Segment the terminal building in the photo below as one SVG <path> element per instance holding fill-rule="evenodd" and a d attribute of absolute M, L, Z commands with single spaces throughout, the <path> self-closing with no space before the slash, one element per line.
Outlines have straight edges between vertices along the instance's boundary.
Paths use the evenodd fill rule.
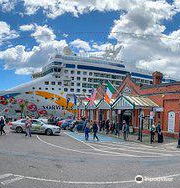
<path fill-rule="evenodd" d="M 109 119 L 121 124 L 124 119 L 131 126 L 132 126 L 134 131 L 138 132 L 140 128 L 140 125 L 142 125 L 143 132 L 148 132 L 152 123 L 156 124 L 156 123 L 160 121 L 164 135 L 177 138 L 179 133 L 180 115 L 180 82 L 163 83 L 163 74 L 159 72 L 153 72 L 153 85 L 145 85 L 139 84 L 134 82 L 130 74 L 125 77 L 125 78 L 119 86 L 116 92 L 114 93 L 110 104 L 106 103 L 104 99 L 105 92 L 105 88 L 100 85 L 97 90 L 97 95 L 93 105 L 89 105 L 88 101 L 81 101 L 78 105 L 78 110 L 77 117 L 85 116 L 91 120 L 96 120 L 97 122 Z"/>

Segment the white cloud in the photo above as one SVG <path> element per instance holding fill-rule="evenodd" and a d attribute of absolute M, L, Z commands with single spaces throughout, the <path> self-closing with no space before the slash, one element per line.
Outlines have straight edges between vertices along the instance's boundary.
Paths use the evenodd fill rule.
<path fill-rule="evenodd" d="M 16 38 L 19 36 L 17 32 L 13 30 L 12 31 L 10 27 L 6 22 L 0 21 L 0 45 L 1 45 L 11 39 Z"/>
<path fill-rule="evenodd" d="M 50 28 L 46 25 L 42 26 L 36 26 L 35 32 L 30 36 L 33 36 L 35 38 L 38 43 L 42 43 L 51 41 L 55 39 L 56 37 L 52 29 Z"/>
<path fill-rule="evenodd" d="M 73 41 L 70 43 L 71 46 L 76 48 L 79 49 L 84 49 L 86 51 L 90 51 L 91 49 L 91 48 L 88 42 L 84 41 L 80 39 L 77 39 Z"/>
<path fill-rule="evenodd" d="M 2 7 L 2 11 L 5 12 L 9 12 L 14 9 L 16 2 L 16 0 L 11 1 L 9 0 L 0 0 L 0 6 Z"/>
<path fill-rule="evenodd" d="M 165 0 L 153 1 L 145 1 L 143 0 L 135 3 L 137 5 L 127 9 L 127 10 L 119 19 L 114 21 L 114 25 L 111 29 L 110 38 L 114 38 L 118 41 L 122 43 L 124 47 L 118 57 L 122 59 L 126 62 L 125 63 L 129 69 L 135 69 L 136 67 L 140 68 L 154 70 L 158 70 L 170 75 L 178 77 L 180 79 L 178 72 L 180 71 L 179 65 L 180 59 L 180 30 L 175 31 L 168 36 L 162 33 L 165 31 L 166 27 L 162 24 L 162 20 L 166 19 L 171 19 L 173 15 L 177 13 L 174 5 L 168 4 Z"/>
<path fill-rule="evenodd" d="M 77 16 L 84 13 L 94 11 L 96 10 L 101 11 L 114 11 L 122 9 L 126 9 L 132 6 L 137 1 L 133 0 L 129 1 L 125 0 L 79 0 L 50 0 L 52 1 L 46 0 L 24 0 L 24 5 L 26 9 L 27 14 L 32 15 L 30 14 L 34 14 L 41 8 L 42 8 L 44 12 L 48 17 L 53 18 L 54 18 L 61 15 L 65 13 L 71 13 L 75 16 Z"/>
<path fill-rule="evenodd" d="M 35 25 L 33 24 L 29 24 L 25 25 L 22 25 L 18 28 L 22 31 L 31 31 L 35 29 Z"/>
<path fill-rule="evenodd" d="M 36 39 L 39 44 L 38 46 L 34 46 L 31 50 L 26 49 L 26 47 L 22 45 L 18 45 L 14 47 L 11 47 L 4 51 L 0 51 L 0 59 L 4 61 L 4 68 L 10 70 L 15 70 L 16 75 L 17 74 L 28 74 L 35 70 L 38 70 L 47 63 L 50 56 L 56 53 L 56 51 L 62 52 L 63 48 L 68 45 L 67 44 L 65 40 L 55 40 L 55 36 L 52 30 L 45 25 L 46 26 L 36 26 L 35 32 L 31 35 Z"/>

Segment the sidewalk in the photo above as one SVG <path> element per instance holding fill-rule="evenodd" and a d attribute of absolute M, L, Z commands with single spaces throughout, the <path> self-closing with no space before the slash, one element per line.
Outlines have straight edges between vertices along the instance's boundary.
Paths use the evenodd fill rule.
<path fill-rule="evenodd" d="M 157 140 L 157 134 L 155 137 L 155 142 L 151 144 L 150 141 L 150 134 L 143 134 L 142 138 L 142 142 L 141 143 L 138 139 L 137 141 L 138 137 L 138 134 L 136 133 L 130 133 L 128 137 L 127 142 L 134 142 L 136 143 L 148 145 L 156 147 L 169 148 L 176 148 L 177 146 L 178 140 L 173 138 L 167 137 L 164 136 L 164 142 L 162 143 L 158 143 Z M 114 137 L 119 139 L 123 139 L 123 135 L 122 132 L 118 138 L 117 135 L 113 134 L 107 134 L 104 132 L 99 132 L 99 134 L 108 135 L 106 136 Z"/>

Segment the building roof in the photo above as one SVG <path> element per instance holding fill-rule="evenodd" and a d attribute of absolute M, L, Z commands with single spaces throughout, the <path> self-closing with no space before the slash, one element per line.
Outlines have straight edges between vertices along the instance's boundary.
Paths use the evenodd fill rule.
<path fill-rule="evenodd" d="M 142 108 L 144 109 L 148 108 L 159 107 L 157 104 L 147 97 L 135 96 L 126 96 L 122 95 L 118 98 L 117 98 L 112 107 L 112 108 L 117 109 L 122 109 L 120 110 L 127 109 L 138 109 Z"/>

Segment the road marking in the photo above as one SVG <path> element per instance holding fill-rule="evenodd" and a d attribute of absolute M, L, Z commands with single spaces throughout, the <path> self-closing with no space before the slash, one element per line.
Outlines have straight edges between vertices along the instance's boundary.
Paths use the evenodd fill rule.
<path fill-rule="evenodd" d="M 6 185 L 11 184 L 13 183 L 21 180 L 25 178 L 22 176 L 18 176 L 18 177 L 11 179 L 6 180 L 1 182 L 2 185 Z"/>
<path fill-rule="evenodd" d="M 81 143 L 82 143 L 90 147 L 96 151 L 104 152 L 105 153 L 115 154 L 119 155 L 121 153 L 107 151 L 105 150 L 103 150 L 96 148 L 89 144 L 83 141 L 76 138 L 71 135 L 69 135 L 69 134 L 64 132 L 64 135 L 65 133 L 68 137 L 69 136 L 74 139 Z M 123 154 L 123 156 L 132 156 L 130 157 L 135 156 L 137 155 Z"/>
<path fill-rule="evenodd" d="M 3 182 L 0 182 L 4 185 L 6 185 L 11 184 L 17 181 L 19 181 L 23 179 L 33 180 L 40 181 L 56 183 L 67 184 L 76 184 L 93 185 L 97 185 L 114 184 L 120 184 L 131 183 L 135 183 L 135 180 L 134 179 L 132 180 L 114 181 L 101 181 L 97 182 L 93 181 L 95 182 L 87 181 L 68 181 L 62 180 L 48 179 L 36 177 L 26 176 L 18 175 L 14 174 L 12 175 L 16 177 L 16 178 L 9 180 L 7 180 Z M 160 177 L 154 177 L 151 179 L 160 178 L 169 178 L 176 177 L 180 176 L 180 174 L 175 174 L 171 175 L 168 175 Z"/>
<path fill-rule="evenodd" d="M 122 145 L 116 145 L 108 143 L 104 144 L 105 143 L 96 143 L 97 145 L 101 147 L 105 147 L 114 150 L 112 149 L 122 150 L 129 151 L 137 153 L 144 153 L 157 154 L 161 155 L 174 156 L 178 156 L 180 155 L 179 151 L 173 151 L 166 149 L 160 150 L 157 148 L 153 148 L 149 149 L 151 148 L 147 149 L 142 147 L 143 148 L 135 147 L 130 147 Z M 124 148 L 130 148 L 129 150 Z M 113 147 L 108 147 L 108 146 L 112 146 Z M 162 153 L 159 153 L 160 152 Z"/>
<path fill-rule="evenodd" d="M 150 151 L 151 150 L 166 151 L 173 153 L 180 153 L 180 151 L 176 150 L 170 150 L 166 148 L 161 148 L 154 146 L 148 146 L 151 148 L 146 148 L 145 146 L 145 149 L 143 144 L 142 147 L 137 146 L 139 145 L 133 145 L 136 147 L 130 146 L 127 145 L 129 144 L 120 144 L 116 143 L 112 142 L 114 143 L 106 143 L 108 145 L 117 146 L 121 146 L 129 148 L 132 148 L 132 150 L 138 149 L 141 150 L 149 150 Z M 103 144 L 104 144 L 104 143 L 100 143 Z"/>
<path fill-rule="evenodd" d="M 143 153 L 152 154 L 156 154 L 166 156 L 172 156 L 174 155 L 161 153 L 153 152 L 148 151 L 150 152 L 147 151 L 143 151 L 133 150 L 134 151 L 127 149 L 121 148 L 119 148 L 115 147 L 117 148 L 113 147 L 109 147 L 104 145 L 96 144 L 92 144 L 94 145 L 101 146 L 99 147 L 104 147 L 108 149 L 115 150 L 116 149 L 117 150 L 124 151 L 128 151 L 137 153 L 141 153 L 145 154 Z"/>
<path fill-rule="evenodd" d="M 54 147 L 65 150 L 70 151 L 71 151 L 88 155 L 96 155 L 103 156 L 118 157 L 127 157 L 142 158 L 158 158 L 162 157 L 160 158 L 165 157 L 174 157 L 178 156 L 179 158 L 179 155 L 163 155 L 155 156 L 151 155 L 143 156 L 131 155 L 114 152 L 110 152 L 105 150 L 102 150 L 95 148 L 95 151 L 100 151 L 101 153 L 89 152 L 82 151 L 69 148 L 66 147 L 66 148 L 60 146 L 47 142 L 42 139 L 37 135 L 37 139 L 41 142 L 43 142 L 43 143 L 51 146 Z M 105 152 L 103 153 L 101 152 Z"/>
<path fill-rule="evenodd" d="M 97 155 L 103 156 L 118 157 L 123 156 L 128 156 L 126 155 L 117 153 L 119 154 L 117 155 L 114 154 L 114 155 L 109 154 L 101 153 L 87 152 L 73 149 L 67 148 L 62 147 L 51 143 L 47 142 L 42 139 L 37 135 L 38 140 L 48 145 L 61 149 L 69 151 L 71 151 L 84 154 Z"/>
<path fill-rule="evenodd" d="M 6 178 L 10 176 L 12 176 L 12 174 L 8 173 L 6 174 L 0 175 L 0 179 L 2 179 Z"/>

